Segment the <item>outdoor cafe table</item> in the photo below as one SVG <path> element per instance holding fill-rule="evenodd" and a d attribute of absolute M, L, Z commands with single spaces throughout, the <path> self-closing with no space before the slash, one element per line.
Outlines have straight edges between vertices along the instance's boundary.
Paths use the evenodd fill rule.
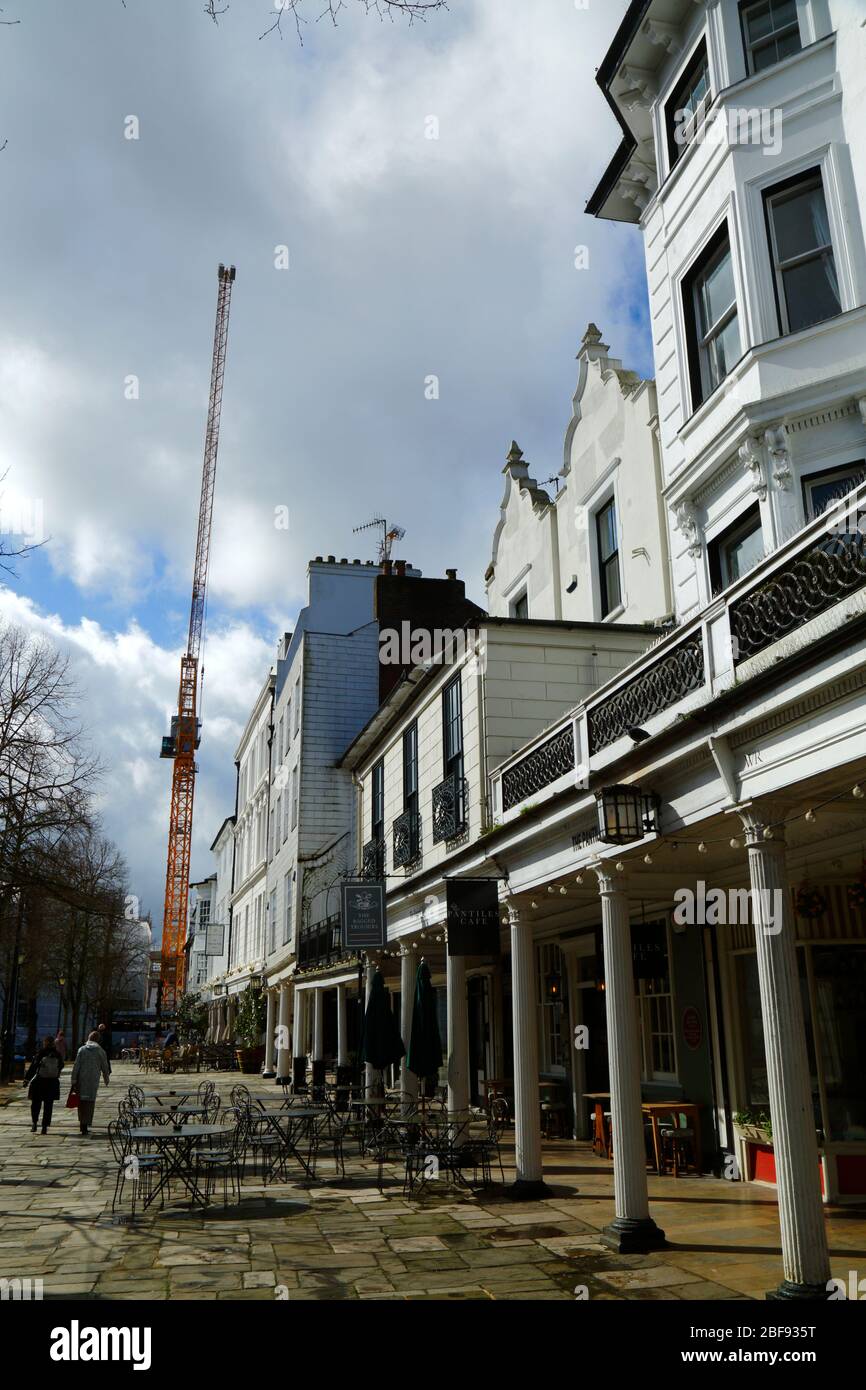
<path fill-rule="evenodd" d="M 193 1148 L 199 1140 L 232 1133 L 234 1126 L 221 1124 L 191 1124 L 180 1126 L 148 1126 L 132 1128 L 129 1132 L 130 1138 L 156 1147 L 161 1153 L 165 1152 L 168 1162 L 159 1182 L 143 1203 L 147 1208 L 169 1183 L 172 1178 L 179 1178 L 189 1193 L 192 1201 L 204 1201 L 204 1196 L 195 1181 L 191 1160 Z"/>
<path fill-rule="evenodd" d="M 184 1090 L 177 1090 L 143 1091 L 144 1098 L 148 1101 L 154 1100 L 160 1103 L 164 1100 L 170 1102 L 185 1103 L 193 1091 L 192 1086 Z"/>
<path fill-rule="evenodd" d="M 641 1101 L 641 1112 L 651 1121 L 654 1158 L 657 1173 L 663 1174 L 659 1120 L 666 1117 L 676 1117 L 682 1114 L 686 1116 L 694 1132 L 695 1154 L 698 1171 L 701 1171 L 701 1134 L 699 1105 L 682 1100 L 667 1100 L 663 1101 Z M 594 1128 L 593 1147 L 601 1156 L 605 1155 L 608 1142 L 608 1134 L 604 1119 L 605 1101 L 609 1105 L 610 1093 L 584 1093 L 584 1098 L 594 1101 Z"/>
<path fill-rule="evenodd" d="M 207 1115 L 207 1107 L 202 1105 L 172 1104 L 167 1106 L 143 1107 L 133 1107 L 133 1115 L 137 1118 L 156 1119 L 161 1122 L 174 1116 L 182 1115 L 186 1117 Z"/>
<path fill-rule="evenodd" d="M 270 1129 L 279 1137 L 283 1150 L 297 1160 L 309 1178 L 314 1178 L 315 1174 L 309 1164 L 300 1152 L 300 1140 L 309 1134 L 311 1121 L 328 1112 L 327 1107 L 264 1106 L 260 1101 L 256 1108 L 248 1113 L 254 1118 L 258 1113 L 264 1116 Z"/>

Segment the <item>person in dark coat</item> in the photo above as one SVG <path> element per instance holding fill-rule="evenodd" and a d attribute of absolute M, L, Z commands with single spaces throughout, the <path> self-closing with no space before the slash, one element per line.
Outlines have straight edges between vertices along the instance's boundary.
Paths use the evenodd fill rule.
<path fill-rule="evenodd" d="M 109 1035 L 104 1024 L 100 1024 L 97 1029 L 98 1035 L 98 1041 L 105 1054 L 108 1065 L 108 1072 L 111 1073 L 111 1067 L 109 1051 Z"/>
<path fill-rule="evenodd" d="M 25 1077 L 25 1084 L 29 1083 L 28 1095 L 31 1105 L 31 1132 L 36 1133 L 41 1109 L 42 1111 L 42 1135 L 47 1134 L 51 1121 L 54 1103 L 60 1096 L 59 1078 L 63 1065 L 63 1060 L 51 1037 L 45 1037 L 41 1050 L 35 1056 Z"/>

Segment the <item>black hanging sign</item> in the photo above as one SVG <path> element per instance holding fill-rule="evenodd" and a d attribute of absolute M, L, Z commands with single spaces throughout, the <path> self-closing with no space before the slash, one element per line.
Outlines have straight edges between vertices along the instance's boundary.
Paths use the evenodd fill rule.
<path fill-rule="evenodd" d="M 452 956 L 496 956 L 500 954 L 500 907 L 496 880 L 448 879 L 446 883 L 447 897 L 448 954 Z"/>
<path fill-rule="evenodd" d="M 342 916 L 342 943 L 344 948 L 351 951 L 384 946 L 386 937 L 385 885 L 381 882 L 341 884 Z"/>

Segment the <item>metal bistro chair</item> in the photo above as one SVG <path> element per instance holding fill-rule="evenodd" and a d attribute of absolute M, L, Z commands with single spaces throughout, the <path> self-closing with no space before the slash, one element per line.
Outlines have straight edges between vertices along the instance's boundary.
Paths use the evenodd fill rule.
<path fill-rule="evenodd" d="M 128 1087 L 128 1097 L 131 1104 L 137 1108 L 143 1108 L 146 1103 L 144 1090 L 140 1086 L 133 1084 Z"/>
<path fill-rule="evenodd" d="M 204 1123 L 211 1124 L 215 1122 L 220 1110 L 220 1098 L 213 1080 L 207 1080 L 200 1083 L 197 1089 L 197 1103 L 204 1108 Z"/>
<path fill-rule="evenodd" d="M 248 1087 L 243 1084 L 237 1084 L 231 1088 L 230 1095 L 231 1107 L 250 1107 L 253 1103 L 253 1097 Z"/>
<path fill-rule="evenodd" d="M 258 1112 L 251 1106 L 244 1109 L 244 1140 L 242 1166 L 245 1177 L 248 1154 L 252 1156 L 253 1174 L 257 1169 L 265 1187 L 278 1174 L 281 1179 L 286 1180 L 286 1156 L 283 1138 L 270 1124 L 267 1116 Z"/>
<path fill-rule="evenodd" d="M 162 1180 L 165 1168 L 165 1160 L 162 1154 L 137 1151 L 127 1123 L 123 1120 L 109 1121 L 108 1136 L 113 1155 L 118 1165 L 118 1169 L 111 1209 L 115 1211 L 121 1193 L 129 1192 L 131 1199 L 131 1218 L 135 1218 L 137 1201 L 140 1190 L 146 1206 L 155 1185 L 154 1179 Z M 164 1208 L 164 1193 L 169 1189 L 167 1183 L 160 1193 L 160 1203 Z"/>
<path fill-rule="evenodd" d="M 227 1208 L 229 1190 L 237 1192 L 238 1202 L 241 1197 L 242 1174 L 247 1134 L 247 1111 L 239 1107 L 229 1107 L 223 1113 L 224 1120 L 234 1120 L 234 1128 L 228 1136 L 220 1138 L 220 1147 L 198 1147 L 193 1150 L 195 1184 L 201 1186 L 207 1204 L 215 1188 L 220 1176 L 223 1182 L 223 1205 Z"/>

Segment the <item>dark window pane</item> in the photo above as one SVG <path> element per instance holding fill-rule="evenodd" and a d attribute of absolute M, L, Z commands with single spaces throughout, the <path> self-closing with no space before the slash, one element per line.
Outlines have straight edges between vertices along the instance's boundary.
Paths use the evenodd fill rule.
<path fill-rule="evenodd" d="M 794 332 L 832 317 L 840 312 L 840 304 L 832 255 L 828 254 L 802 263 L 783 272 L 783 280 L 788 317 L 789 331 Z"/>
<path fill-rule="evenodd" d="M 769 0 L 765 0 L 765 2 L 748 10 L 746 14 L 746 20 L 747 32 L 750 42 L 766 37 L 772 33 L 771 9 Z"/>
<path fill-rule="evenodd" d="M 737 578 L 746 573 L 763 558 L 763 540 L 762 529 L 758 521 L 753 530 L 727 543 L 724 553 L 726 583 L 733 583 Z"/>
<path fill-rule="evenodd" d="M 830 244 L 830 234 L 823 189 L 819 184 L 797 189 L 789 195 L 772 202 L 772 215 L 779 261 L 784 262 L 813 250 Z"/>
<path fill-rule="evenodd" d="M 603 616 L 605 616 L 619 605 L 621 601 L 621 593 L 618 564 L 618 560 L 615 556 L 604 565 L 604 599 Z"/>
<path fill-rule="evenodd" d="M 728 248 L 717 262 L 707 272 L 701 283 L 700 296 L 702 319 L 702 331 L 704 336 L 732 305 L 735 299 L 735 293 L 731 254 Z"/>
<path fill-rule="evenodd" d="M 741 356 L 741 348 L 738 321 L 736 315 L 718 335 L 714 342 L 715 351 L 713 359 L 714 385 L 718 385 L 726 376 Z"/>
<path fill-rule="evenodd" d="M 598 514 L 600 556 L 603 562 L 607 560 L 617 551 L 616 530 L 616 517 L 614 503 L 610 502 Z"/>

